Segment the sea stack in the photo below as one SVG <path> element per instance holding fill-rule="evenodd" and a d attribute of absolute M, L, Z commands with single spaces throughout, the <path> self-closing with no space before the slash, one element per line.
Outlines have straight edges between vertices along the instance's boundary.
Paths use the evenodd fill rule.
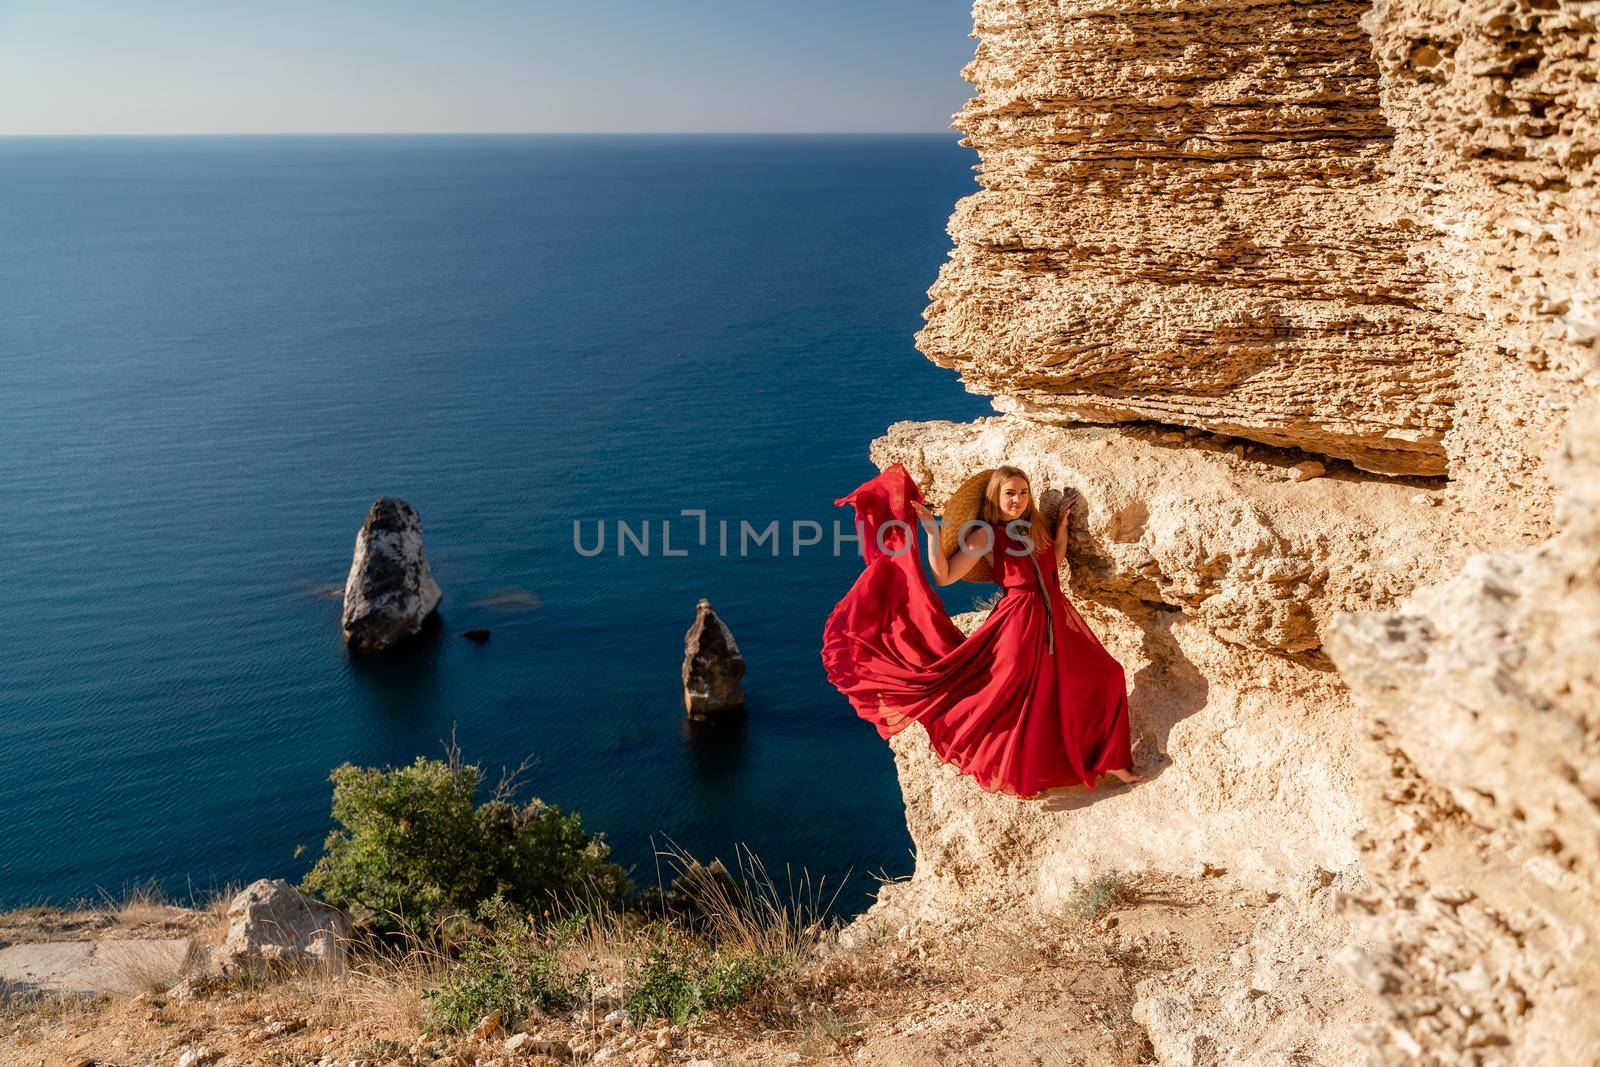
<path fill-rule="evenodd" d="M 702 598 L 698 601 L 696 618 L 685 635 L 685 654 L 682 672 L 685 708 L 689 719 L 704 719 L 739 711 L 745 706 L 741 679 L 745 668 L 742 656 L 730 630 L 715 613 L 708 599 Z"/>
<path fill-rule="evenodd" d="M 353 559 L 345 587 L 342 625 L 345 644 L 353 652 L 382 651 L 420 633 L 434 617 L 442 595 L 424 556 L 421 521 L 415 509 L 407 502 L 390 496 L 375 499 L 356 538 Z"/>

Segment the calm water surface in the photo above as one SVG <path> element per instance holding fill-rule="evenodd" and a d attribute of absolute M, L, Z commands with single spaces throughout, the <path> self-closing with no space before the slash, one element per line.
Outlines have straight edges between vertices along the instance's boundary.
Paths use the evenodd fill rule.
<path fill-rule="evenodd" d="M 791 522 L 849 520 L 831 501 L 873 474 L 866 444 L 898 418 L 970 418 L 989 409 L 911 347 L 926 294 L 949 245 L 943 226 L 954 200 L 972 191 L 972 154 L 946 137 L 35 138 L 0 140 L 0 538 L 8 573 L 0 629 L 0 906 L 71 900 L 154 879 L 176 894 L 263 875 L 301 876 L 330 827 L 328 771 L 343 760 L 382 765 L 438 753 L 454 727 L 467 758 L 494 769 L 533 757 L 529 789 L 602 831 L 638 879 L 655 881 L 654 849 L 673 841 L 704 859 L 748 845 L 781 880 L 805 870 L 831 888 L 852 872 L 839 906 L 859 909 L 877 874 L 905 875 L 912 859 L 889 749 L 826 682 L 818 655 L 821 621 L 860 567 L 851 550 L 791 549 Z M 377 494 L 401 495 L 419 509 L 446 622 L 440 638 L 408 658 L 351 661 L 339 645 L 337 596 L 366 507 Z M 712 598 L 746 655 L 749 713 L 742 732 L 709 741 L 683 732 L 679 676 L 683 636 L 699 596 Z M 579 556 L 572 526 L 651 520 L 653 554 Z M 716 552 L 716 522 L 781 523 L 780 556 Z M 707 510 L 713 544 L 695 546 L 688 518 L 672 530 L 681 558 L 661 556 L 658 523 L 688 507 Z M 480 625 L 494 632 L 481 648 L 458 635 Z M 976 587 L 951 592 L 952 610 L 968 608 Z"/>

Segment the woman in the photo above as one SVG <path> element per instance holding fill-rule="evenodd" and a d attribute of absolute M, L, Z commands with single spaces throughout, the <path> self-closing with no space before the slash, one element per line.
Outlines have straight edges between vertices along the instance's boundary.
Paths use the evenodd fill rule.
<path fill-rule="evenodd" d="M 917 485 L 902 465 L 896 463 L 835 504 L 855 507 L 865 566 L 850 590 L 831 612 L 824 626 L 822 656 L 829 679 L 886 739 L 916 720 L 922 724 L 938 757 L 969 774 L 986 790 L 1028 798 L 1059 785 L 1094 785 L 1106 773 L 1125 783 L 1143 780 L 1132 771 L 1125 673 L 1062 593 L 1057 575 L 1065 544 L 1069 507 L 1064 504 L 1055 537 L 1049 537 L 1024 472 L 1002 465 L 988 479 L 978 516 L 947 555 Z M 917 524 L 929 528 L 929 565 L 941 586 L 959 580 L 985 560 L 1004 594 L 984 622 L 966 638 L 954 625 L 923 573 L 915 546 Z"/>

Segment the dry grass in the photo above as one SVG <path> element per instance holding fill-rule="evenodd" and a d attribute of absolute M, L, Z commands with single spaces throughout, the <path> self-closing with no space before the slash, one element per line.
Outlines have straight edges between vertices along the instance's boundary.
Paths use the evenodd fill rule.
<path fill-rule="evenodd" d="M 818 950 L 837 930 L 824 916 L 831 905 L 804 875 L 792 883 L 779 884 L 752 853 L 741 851 L 733 886 L 691 873 L 704 868 L 676 845 L 658 853 L 667 876 L 688 875 L 677 890 L 692 901 L 697 913 L 692 924 L 670 916 L 649 921 L 599 900 L 587 900 L 576 911 L 582 922 L 567 926 L 557 945 L 564 967 L 575 973 L 589 970 L 595 977 L 575 1018 L 559 1017 L 559 1026 L 574 1042 L 573 1065 L 589 1063 L 595 1050 L 614 1038 L 599 1022 L 605 1012 L 625 1001 L 642 959 L 668 941 L 688 942 L 726 954 L 780 961 L 778 988 L 759 991 L 750 1010 L 758 1014 L 791 997 L 794 986 L 790 979 L 817 961 Z M 449 920 L 430 930 L 410 931 L 387 943 L 358 939 L 350 943 L 352 964 L 345 974 L 279 976 L 251 994 L 262 1004 L 287 1002 L 300 1005 L 310 1032 L 327 1027 L 351 1035 L 350 1051 L 369 1046 L 378 1054 L 422 1040 L 451 1042 L 459 1039 L 431 1031 L 424 994 L 445 981 L 455 963 Z M 853 1032 L 862 1024 L 849 1019 L 824 1016 L 812 1026 L 825 1041 Z M 537 930 L 554 925 L 556 916 L 529 917 Z"/>
<path fill-rule="evenodd" d="M 427 1031 L 422 993 L 438 976 L 419 961 L 407 960 L 373 961 L 368 959 L 342 976 L 303 976 L 288 980 L 287 985 L 297 993 L 296 999 L 315 1007 L 311 1016 L 313 1023 L 332 1028 L 359 1021 L 363 1028 L 390 1040 L 412 1041 Z"/>
<path fill-rule="evenodd" d="M 199 910 L 203 911 L 216 929 L 225 930 L 227 923 L 227 911 L 233 900 L 243 889 L 244 885 L 238 882 L 231 882 L 218 889 L 214 890 L 194 906 Z"/>
<path fill-rule="evenodd" d="M 811 952 L 821 940 L 837 932 L 837 924 L 829 919 L 839 888 L 824 902 L 824 883 L 812 884 L 809 872 L 803 872 L 797 882 L 792 876 L 781 888 L 756 855 L 743 845 L 736 847 L 736 866 L 732 885 L 704 875 L 704 868 L 673 842 L 667 851 L 658 851 L 684 880 L 681 885 L 710 921 L 711 936 L 723 947 L 765 957 L 795 957 Z"/>
<path fill-rule="evenodd" d="M 576 1005 L 531 1015 L 539 1033 L 570 1045 L 569 1067 L 589 1065 L 601 1048 L 619 1049 L 629 1035 L 652 1042 L 661 1022 L 619 1031 L 600 1022 L 606 1012 L 626 1002 L 642 957 L 672 938 L 688 940 L 674 951 L 742 954 L 785 962 L 739 1004 L 670 1031 L 684 1053 L 723 1065 L 780 1063 L 797 1051 L 809 1062 L 845 1063 L 865 1048 L 874 1062 L 929 1062 L 953 1048 L 969 1049 L 972 1060 L 1008 1066 L 1102 1062 L 1131 1067 L 1150 1056 L 1145 1036 L 1131 1017 L 1133 982 L 1181 959 L 1145 959 L 1125 930 L 1180 920 L 1216 921 L 1210 911 L 1174 911 L 1147 879 L 1115 927 L 1098 934 L 1079 923 L 1012 910 L 960 916 L 954 925 L 918 928 L 898 937 L 898 920 L 857 924 L 849 944 L 840 943 L 816 892 L 772 878 L 755 858 L 742 855 L 736 877 L 680 884 L 673 900 L 692 899 L 693 915 L 650 919 L 590 902 L 582 923 L 550 942 L 512 942 L 556 945 L 566 966 L 598 976 Z M 329 1052 L 376 1062 L 410 1062 L 413 1048 L 425 1063 L 486 1062 L 500 1053 L 500 1034 L 485 1040 L 430 1029 L 424 993 L 445 981 L 461 959 L 443 927 L 397 943 L 352 942 L 352 964 L 344 975 L 293 975 L 237 982 L 194 996 L 35 1003 L 30 1019 L 7 1015 L 0 1029 L 0 1063 L 11 1050 L 61 1049 L 92 1054 L 123 1033 L 128 1062 L 170 1062 L 169 1052 L 200 1040 L 243 1063 L 310 1064 Z M 662 854 L 663 878 L 702 868 L 676 847 Z M 528 928 L 543 931 L 558 921 L 541 915 Z M 1134 888 L 1123 878 L 1117 895 Z"/>
<path fill-rule="evenodd" d="M 0 1025 L 10 1026 L 29 1025 L 74 1024 L 83 1022 L 102 1013 L 114 1001 L 109 996 L 72 993 L 38 993 L 31 991 L 15 992 L 0 983 Z"/>
<path fill-rule="evenodd" d="M 732 884 L 704 875 L 708 869 L 674 843 L 657 852 L 659 870 L 694 907 L 693 923 L 673 914 L 650 921 L 601 899 L 584 899 L 566 913 L 581 917 L 558 937 L 551 933 L 560 917 L 547 912 L 528 918 L 532 928 L 550 936 L 546 944 L 557 952 L 564 973 L 593 975 L 584 985 L 591 1031 L 595 1019 L 626 1000 L 642 962 L 655 948 L 692 946 L 722 955 L 771 962 L 772 981 L 751 998 L 757 1013 L 788 1002 L 797 987 L 817 987 L 810 975 L 823 947 L 835 938 L 838 923 L 826 917 L 834 902 L 805 873 L 781 885 L 749 849 L 740 848 Z M 360 1020 L 387 1034 L 416 1038 L 430 1029 L 424 994 L 448 979 L 460 944 L 450 931 L 462 928 L 464 916 L 450 916 L 427 930 L 408 929 L 387 943 L 358 937 L 347 942 L 352 965 L 341 975 L 274 975 L 276 985 L 292 984 L 324 1013 L 346 1021 Z M 846 963 L 837 976 L 842 982 L 861 978 L 862 972 Z M 660 901 L 666 900 L 666 885 L 657 885 Z"/>
<path fill-rule="evenodd" d="M 1133 901 L 1137 896 L 1136 884 L 1132 878 L 1120 872 L 1112 871 L 1098 875 L 1088 883 L 1076 883 L 1066 905 L 1069 912 L 1088 923 L 1097 920 L 1113 909 Z"/>
<path fill-rule="evenodd" d="M 162 948 L 153 948 L 150 944 L 121 941 L 107 942 L 98 953 L 121 978 L 120 985 L 126 992 L 156 994 L 165 992 L 189 976 L 201 973 L 208 962 L 208 951 L 191 939 L 180 951 L 170 952 Z"/>
<path fill-rule="evenodd" d="M 364 1019 L 384 1030 L 399 1034 L 418 1035 L 426 1029 L 423 993 L 438 982 L 449 966 L 449 956 L 437 939 L 427 939 L 412 932 L 399 946 L 357 939 L 346 939 L 351 965 L 342 973 L 302 973 L 297 980 L 302 986 L 316 990 L 318 1004 L 338 1017 Z"/>
<path fill-rule="evenodd" d="M 1058 938 L 1046 936 L 1039 919 L 1025 915 L 1002 914 L 988 917 L 979 925 L 984 943 L 988 946 L 989 960 L 994 969 L 1011 973 L 1022 973 L 1055 963 L 1061 947 Z"/>
<path fill-rule="evenodd" d="M 986 613 L 991 612 L 997 605 L 1004 595 L 1004 590 L 998 589 L 986 596 L 974 598 L 971 610 Z"/>
<path fill-rule="evenodd" d="M 120 900 L 106 899 L 100 910 L 108 915 L 118 924 L 129 927 L 157 925 L 167 920 L 174 908 L 159 884 L 153 881 L 126 890 Z"/>
<path fill-rule="evenodd" d="M 206 943 L 218 943 L 225 928 L 226 909 L 240 887 L 232 884 L 199 896 L 192 894 L 188 902 L 175 901 L 154 881 L 123 890 L 119 896 L 102 891 L 98 899 L 84 901 L 72 908 L 42 907 L 16 910 L 0 916 L 6 938 L 15 941 L 85 939 L 138 936 L 155 937 L 196 936 Z"/>
<path fill-rule="evenodd" d="M 580 926 L 561 940 L 557 950 L 571 971 L 590 970 L 596 977 L 590 988 L 621 998 L 639 963 L 654 948 L 690 942 L 733 956 L 781 962 L 788 972 L 816 958 L 818 948 L 837 934 L 837 923 L 826 918 L 837 896 L 824 900 L 822 884 L 814 884 L 806 873 L 781 885 L 749 849 L 739 846 L 731 882 L 712 876 L 709 869 L 674 842 L 667 847 L 656 851 L 658 863 L 657 901 L 664 906 L 669 882 L 693 905 L 693 921 L 672 914 L 649 922 L 600 900 L 586 900 L 575 911 L 583 917 Z M 428 961 L 438 974 L 439 959 Z"/>

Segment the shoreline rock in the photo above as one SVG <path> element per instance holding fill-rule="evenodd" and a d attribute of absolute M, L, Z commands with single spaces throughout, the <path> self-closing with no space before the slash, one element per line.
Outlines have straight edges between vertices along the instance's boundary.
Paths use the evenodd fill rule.
<path fill-rule="evenodd" d="M 246 969 L 255 971 L 314 970 L 335 974 L 343 972 L 347 958 L 346 943 L 350 935 L 350 925 L 339 910 L 305 896 L 281 879 L 259 879 L 237 894 L 226 911 L 229 924 L 226 938 L 216 958 L 225 970 Z"/>

